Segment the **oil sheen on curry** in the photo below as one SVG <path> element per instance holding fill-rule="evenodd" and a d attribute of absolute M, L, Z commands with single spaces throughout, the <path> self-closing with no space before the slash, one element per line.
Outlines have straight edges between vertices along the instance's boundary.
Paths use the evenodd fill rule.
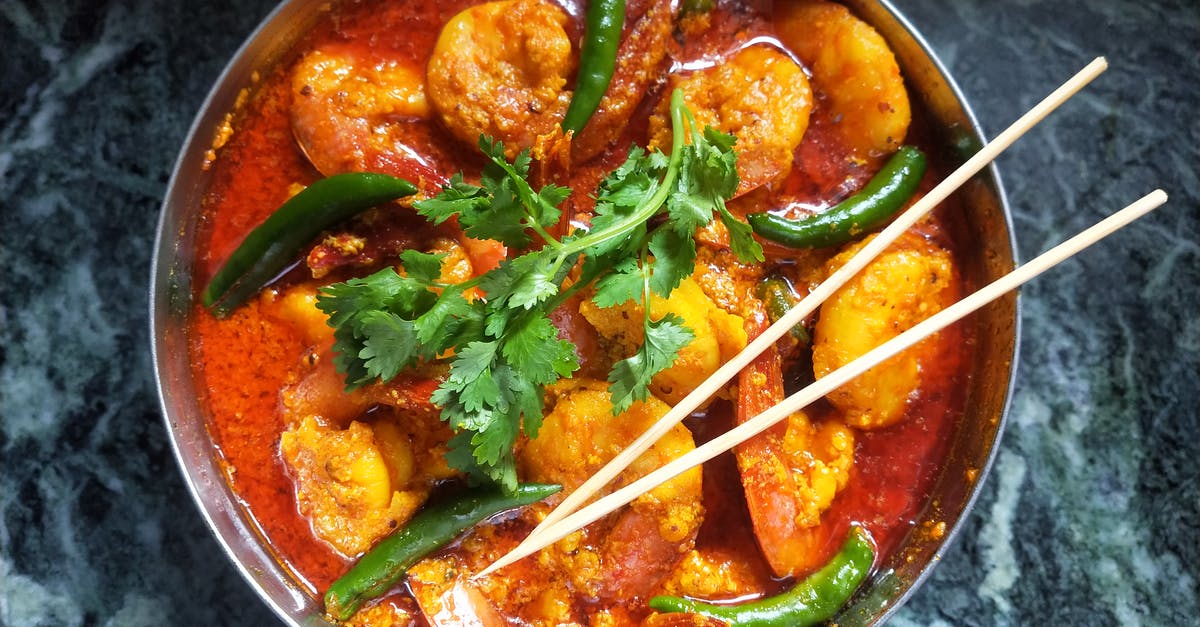
<path fill-rule="evenodd" d="M 841 5 L 824 1 L 628 0 L 610 43 L 616 55 L 610 72 L 594 66 L 596 20 L 585 0 L 365 0 L 334 3 L 298 45 L 248 89 L 209 165 L 214 181 L 205 198 L 195 276 L 202 289 L 259 223 L 318 181 L 346 173 L 381 173 L 408 180 L 418 191 L 327 226 L 255 295 L 222 318 L 198 303 L 192 314 L 190 351 L 211 431 L 232 485 L 267 544 L 298 581 L 318 598 L 375 546 L 468 490 L 551 483 L 562 489 L 544 500 L 492 514 L 418 559 L 390 586 L 335 619 L 352 625 L 624 625 L 721 624 L 738 620 L 652 610 L 649 599 L 666 595 L 730 608 L 787 593 L 834 559 L 853 528 L 865 532 L 877 556 L 886 556 L 910 531 L 944 455 L 944 438 L 962 412 L 972 340 L 957 326 L 933 336 L 739 447 L 673 479 L 585 528 L 492 575 L 471 577 L 519 543 L 549 511 L 861 247 L 878 225 L 852 225 L 843 241 L 798 242 L 749 224 L 755 215 L 773 216 L 777 230 L 836 212 L 863 196 L 910 146 L 928 153 L 930 167 L 915 174 L 905 205 L 931 187 L 939 171 L 934 139 L 883 37 Z M 737 425 L 958 299 L 966 288 L 959 269 L 972 249 L 952 207 L 942 207 L 892 246 L 702 407 L 653 445 L 607 489 L 611 491 Z M 423 287 L 375 297 L 397 311 L 447 309 L 437 323 L 361 315 L 354 327 L 343 309 L 329 317 L 339 287 L 381 283 Z M 523 266 L 519 259 L 553 259 L 551 288 L 496 287 Z M 676 181 L 649 219 L 598 245 L 630 206 L 644 207 L 670 176 Z M 566 112 L 585 89 L 599 100 L 581 128 L 563 130 Z M 412 359 L 391 355 L 386 336 L 414 351 Z M 499 401 L 479 401 L 486 383 Z"/>

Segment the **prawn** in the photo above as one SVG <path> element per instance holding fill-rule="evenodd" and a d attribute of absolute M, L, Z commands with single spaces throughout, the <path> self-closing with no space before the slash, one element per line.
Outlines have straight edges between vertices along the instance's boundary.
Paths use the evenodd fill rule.
<path fill-rule="evenodd" d="M 444 164 L 450 162 L 428 123 L 430 109 L 426 95 L 423 69 L 397 59 L 374 59 L 358 49 L 331 47 L 308 52 L 298 60 L 291 73 L 292 102 L 290 112 L 292 132 L 301 150 L 317 170 L 326 176 L 351 171 L 370 171 L 387 173 L 417 181 L 427 192 L 448 181 Z"/>
<path fill-rule="evenodd" d="M 813 360 L 814 374 L 819 378 L 846 364 L 947 306 L 957 298 L 954 265 L 950 253 L 919 235 L 905 234 L 827 300 L 823 306 L 814 329 Z M 922 361 L 936 358 L 938 343 L 936 335 L 878 365 L 826 396 L 843 414 L 847 423 L 860 429 L 878 429 L 903 420 L 910 400 L 920 386 Z M 867 239 L 842 251 L 827 264 L 831 273 L 864 245 Z"/>
<path fill-rule="evenodd" d="M 735 195 L 740 195 L 779 178 L 790 170 L 794 151 L 806 131 L 813 102 L 811 88 L 803 69 L 782 52 L 764 45 L 750 45 L 723 62 L 681 77 L 672 77 L 672 87 L 682 90 L 686 104 L 692 112 L 699 127 L 710 126 L 737 138 L 737 169 L 740 179 Z M 671 143 L 671 122 L 669 112 L 669 95 L 673 90 L 669 88 L 649 122 L 650 147 L 667 148 Z"/>
<path fill-rule="evenodd" d="M 354 421 L 345 429 L 336 429 L 310 415 L 281 435 L 280 454 L 295 480 L 298 509 L 310 522 L 316 535 L 346 556 L 355 556 L 367 550 L 374 542 L 411 517 L 427 497 L 430 486 L 414 480 L 413 450 L 400 437 L 393 426 L 373 428 L 365 423 Z"/>
<path fill-rule="evenodd" d="M 331 355 L 323 354 L 306 376 L 280 393 L 284 416 L 289 425 L 280 438 L 280 454 L 294 480 L 298 508 L 309 520 L 316 534 L 348 557 L 362 553 L 384 535 L 408 520 L 424 502 L 435 484 L 456 475 L 445 460 L 446 442 L 452 437 L 449 428 L 439 421 L 437 409 L 429 400 L 437 382 L 428 379 L 369 386 L 346 394 L 341 376 L 333 370 Z M 368 414 L 370 407 L 380 408 Z"/>
<path fill-rule="evenodd" d="M 634 500 L 600 531 L 591 526 L 543 550 L 536 559 L 561 573 L 584 596 L 616 602 L 628 602 L 642 596 L 667 575 L 679 558 L 693 546 L 702 518 L 701 470 L 695 467 Z M 550 392 L 556 397 L 553 410 L 547 415 L 537 438 L 529 441 L 519 455 L 519 463 L 530 481 L 562 484 L 566 493 L 578 487 L 670 409 L 667 405 L 653 397 L 635 404 L 619 416 L 613 417 L 607 387 L 603 382 L 579 379 L 561 383 Z M 618 477 L 616 483 L 625 484 L 695 448 L 692 436 L 684 426 L 678 424 Z"/>
<path fill-rule="evenodd" d="M 627 7 L 626 25 L 617 53 L 614 73 L 607 90 L 589 121 L 572 140 L 572 159 L 581 164 L 603 152 L 619 138 L 653 82 L 662 74 L 659 70 L 666 55 L 674 24 L 671 0 L 631 0 Z"/>
<path fill-rule="evenodd" d="M 812 71 L 812 82 L 819 95 L 827 101 L 831 114 L 854 155 L 861 159 L 886 155 L 898 148 L 905 138 L 911 118 L 911 108 L 904 81 L 894 55 L 881 35 L 870 25 L 856 17 L 845 6 L 824 0 L 803 0 L 776 4 L 775 22 L 779 39 Z"/>
<path fill-rule="evenodd" d="M 798 413 L 735 448 L 735 454 L 753 527 L 764 556 L 777 576 L 801 576 L 820 566 L 836 549 L 844 530 L 832 523 L 823 524 L 821 518 L 838 492 L 846 486 L 853 462 L 854 444 L 853 432 L 840 420 L 828 419 L 816 425 L 802 411 Z M 781 360 L 778 351 L 771 347 L 739 374 L 738 387 L 737 421 L 741 424 L 782 401 L 784 396 Z M 769 325 L 763 312 L 749 319 L 748 328 L 755 337 Z"/>
<path fill-rule="evenodd" d="M 453 16 L 441 31 L 427 65 L 428 96 L 439 118 L 454 136 L 473 146 L 483 134 L 503 142 L 507 156 L 511 159 L 521 150 L 533 147 L 536 156 L 550 151 L 557 140 L 562 138 L 561 124 L 573 92 L 566 89 L 567 78 L 575 71 L 576 60 L 566 29 L 568 17 L 563 10 L 545 0 L 499 0 L 471 7 Z"/>
<path fill-rule="evenodd" d="M 656 295 L 651 298 L 650 313 L 651 319 L 660 319 L 669 313 L 679 315 L 694 335 L 692 341 L 680 350 L 674 365 L 655 375 L 649 388 L 657 397 L 670 404 L 679 401 L 746 345 L 746 338 L 741 318 L 719 307 L 702 289 L 694 278 L 689 277 L 681 282 L 666 300 Z M 613 307 L 601 308 L 589 299 L 580 303 L 580 313 L 595 329 L 601 339 L 613 353 L 623 357 L 632 353 L 643 340 L 643 316 L 641 306 L 631 301 Z"/>
<path fill-rule="evenodd" d="M 695 467 L 642 496 L 614 514 L 572 534 L 532 556 L 530 560 L 511 566 L 505 575 L 472 579 L 468 577 L 516 546 L 522 536 L 520 529 L 542 520 L 554 503 L 534 504 L 508 524 L 477 527 L 462 538 L 461 550 L 424 559 L 408 571 L 408 584 L 427 619 L 435 626 L 507 624 L 499 620 L 500 613 L 517 614 L 532 624 L 603 624 L 604 619 L 617 619 L 619 624 L 632 622 L 640 600 L 656 588 L 693 547 L 703 517 L 701 470 Z M 666 412 L 669 407 L 655 398 L 635 404 L 620 416 L 613 416 L 606 386 L 602 381 L 580 378 L 560 382 L 547 391 L 553 408 L 546 416 L 536 439 L 525 441 L 518 453 L 518 465 L 524 481 L 560 483 L 566 493 L 576 488 Z M 626 483 L 695 448 L 687 427 L 678 424 L 618 478 L 616 483 Z M 608 604 L 599 615 L 586 616 L 577 599 Z"/>

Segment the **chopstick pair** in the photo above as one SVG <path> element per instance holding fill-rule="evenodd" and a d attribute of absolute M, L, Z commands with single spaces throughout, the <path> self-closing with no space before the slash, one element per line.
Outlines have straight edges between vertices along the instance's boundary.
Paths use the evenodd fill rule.
<path fill-rule="evenodd" d="M 1044 99 L 911 206 L 805 298 L 677 404 L 669 412 L 572 493 L 515 548 L 473 577 L 481 577 L 523 558 L 607 514 L 663 482 L 739 444 L 909 346 L 979 308 L 1165 202 L 1167 196 L 1160 189 L 1009 274 L 828 375 L 761 414 L 577 512 L 575 511 L 652 445 L 697 408 L 874 259 L 898 237 L 984 167 L 1012 143 L 1106 69 L 1107 64 L 1102 57 L 1096 59 Z"/>

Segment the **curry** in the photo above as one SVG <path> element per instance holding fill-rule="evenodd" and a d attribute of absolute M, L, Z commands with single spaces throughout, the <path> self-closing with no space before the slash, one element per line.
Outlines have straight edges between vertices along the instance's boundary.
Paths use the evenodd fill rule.
<path fill-rule="evenodd" d="M 660 594 L 734 605 L 779 594 L 828 563 L 851 532 L 868 539 L 877 555 L 887 554 L 909 533 L 944 456 L 945 437 L 963 411 L 973 341 L 965 327 L 947 328 L 735 450 L 656 488 L 616 513 L 491 576 L 470 578 L 519 542 L 565 494 L 578 486 L 862 245 L 872 226 L 845 226 L 846 243 L 777 241 L 765 229 L 749 237 L 756 215 L 788 222 L 830 214 L 884 176 L 910 171 L 888 161 L 921 148 L 931 165 L 908 177 L 906 196 L 929 189 L 941 171 L 938 144 L 883 38 L 841 5 L 817 0 L 674 6 L 665 0 L 629 0 L 615 46 L 610 80 L 581 127 L 563 128 L 575 89 L 597 92 L 595 69 L 581 48 L 592 22 L 586 3 L 521 0 L 364 1 L 339 3 L 254 86 L 213 156 L 198 245 L 196 276 L 201 286 L 214 277 L 251 231 L 291 198 L 344 172 L 373 172 L 406 179 L 416 194 L 371 208 L 323 229 L 258 293 L 222 318 L 197 302 L 191 320 L 192 367 L 228 477 L 268 545 L 296 579 L 320 596 L 365 553 L 470 485 L 554 484 L 562 488 L 543 500 L 488 517 L 406 568 L 403 579 L 347 618 L 347 624 L 672 624 L 647 602 Z M 601 231 L 617 172 L 660 171 L 676 146 L 736 155 L 736 173 L 699 226 L 663 239 L 682 201 L 638 227 L 649 243 L 622 268 L 588 268 L 587 253 L 566 258 L 547 314 L 550 346 L 564 347 L 558 376 L 537 378 L 535 407 L 525 406 L 497 461 L 481 461 L 470 410 L 447 419 L 452 398 L 453 360 L 474 350 L 465 342 L 378 373 L 351 351 L 332 304 L 340 290 L 384 275 L 401 280 L 428 275 L 428 299 L 454 294 L 458 307 L 496 305 L 487 277 L 525 255 Z M 974 247 L 949 202 L 904 236 L 728 387 L 652 447 L 617 482 L 625 484 L 775 404 L 789 390 L 837 368 L 958 299 L 968 287 L 959 269 Z M 506 240 L 481 238 L 467 213 L 430 217 L 452 194 L 484 189 L 496 164 L 507 164 L 554 201 L 550 219 Z M 668 323 L 684 330 L 676 351 L 627 395 L 614 390 L 615 373 Z M 681 247 L 692 252 L 666 290 L 631 288 L 629 299 L 603 297 L 623 272 L 664 272 Z M 535 368 L 511 357 L 512 386 Z M 687 119 L 694 134 L 681 143 L 678 119 Z M 461 324 L 451 334 L 484 333 Z"/>

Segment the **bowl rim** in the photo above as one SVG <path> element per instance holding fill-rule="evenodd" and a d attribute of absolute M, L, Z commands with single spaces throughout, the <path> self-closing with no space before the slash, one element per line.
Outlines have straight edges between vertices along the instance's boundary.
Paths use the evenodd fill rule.
<path fill-rule="evenodd" d="M 261 50 L 271 48 L 268 35 L 279 35 L 289 30 L 279 26 L 292 19 L 292 31 L 304 32 L 311 21 L 329 9 L 328 0 L 283 0 L 261 19 L 252 32 L 245 37 L 213 83 L 197 111 L 175 161 L 159 212 L 149 278 L 149 335 L 157 396 L 173 454 L 188 490 L 209 531 L 231 563 L 259 597 L 284 622 L 291 625 L 329 625 L 300 580 L 278 563 L 266 540 L 228 484 L 217 457 L 210 454 L 211 468 L 196 469 L 188 460 L 180 436 L 180 418 L 173 409 L 177 392 L 167 388 L 170 384 L 163 367 L 172 348 L 164 335 L 165 322 L 173 307 L 191 308 L 190 278 L 177 284 L 176 265 L 166 261 L 176 259 L 180 233 L 168 233 L 168 227 L 183 224 L 175 217 L 189 205 L 180 199 L 196 192 L 197 186 L 183 190 L 189 168 L 199 167 L 199 156 L 210 143 L 215 121 L 229 109 L 217 105 L 245 86 L 256 68 L 272 65 L 261 57 Z M 987 455 L 954 522 L 937 543 L 928 562 L 914 579 L 904 582 L 905 589 L 871 620 L 884 624 L 921 588 L 960 534 L 980 495 L 999 451 L 1016 387 L 1021 337 L 1022 300 L 1019 292 L 1013 293 L 1012 352 L 1008 357 L 1007 382 Z M 867 0 L 880 6 L 912 39 L 949 90 L 969 125 L 969 137 L 983 145 L 987 136 L 963 92 L 920 31 L 888 0 Z M 1019 258 L 1011 210 L 997 164 L 992 162 L 975 177 L 983 179 L 998 202 L 1008 240 L 1007 248 L 1015 267 Z M 264 579 L 273 570 L 288 580 L 269 589 Z M 256 545 L 241 551 L 232 546 L 228 532 L 233 532 L 245 543 Z M 222 491 L 228 502 L 215 504 L 205 497 Z M 207 434 L 207 418 L 201 413 L 201 430 Z M 289 47 L 297 38 L 293 36 L 287 39 Z M 287 605 L 278 597 L 291 597 Z"/>
<path fill-rule="evenodd" d="M 922 587 L 961 533 L 983 491 L 999 451 L 1010 413 L 1017 380 L 1021 339 L 1022 297 L 1019 290 L 1013 292 L 1013 340 L 1007 373 L 1008 381 L 988 452 L 960 512 L 933 552 L 927 564 L 914 579 L 907 583 L 907 588 L 877 618 L 876 624 L 886 623 Z M 990 141 L 968 100 L 960 87 L 920 30 L 889 0 L 873 0 L 891 15 L 924 54 L 946 84 L 970 125 L 970 133 L 984 146 Z M 984 175 L 990 180 L 1000 206 L 1008 239 L 1008 250 L 1015 268 L 1020 262 L 1011 208 L 997 163 L 993 160 L 976 177 Z"/>

